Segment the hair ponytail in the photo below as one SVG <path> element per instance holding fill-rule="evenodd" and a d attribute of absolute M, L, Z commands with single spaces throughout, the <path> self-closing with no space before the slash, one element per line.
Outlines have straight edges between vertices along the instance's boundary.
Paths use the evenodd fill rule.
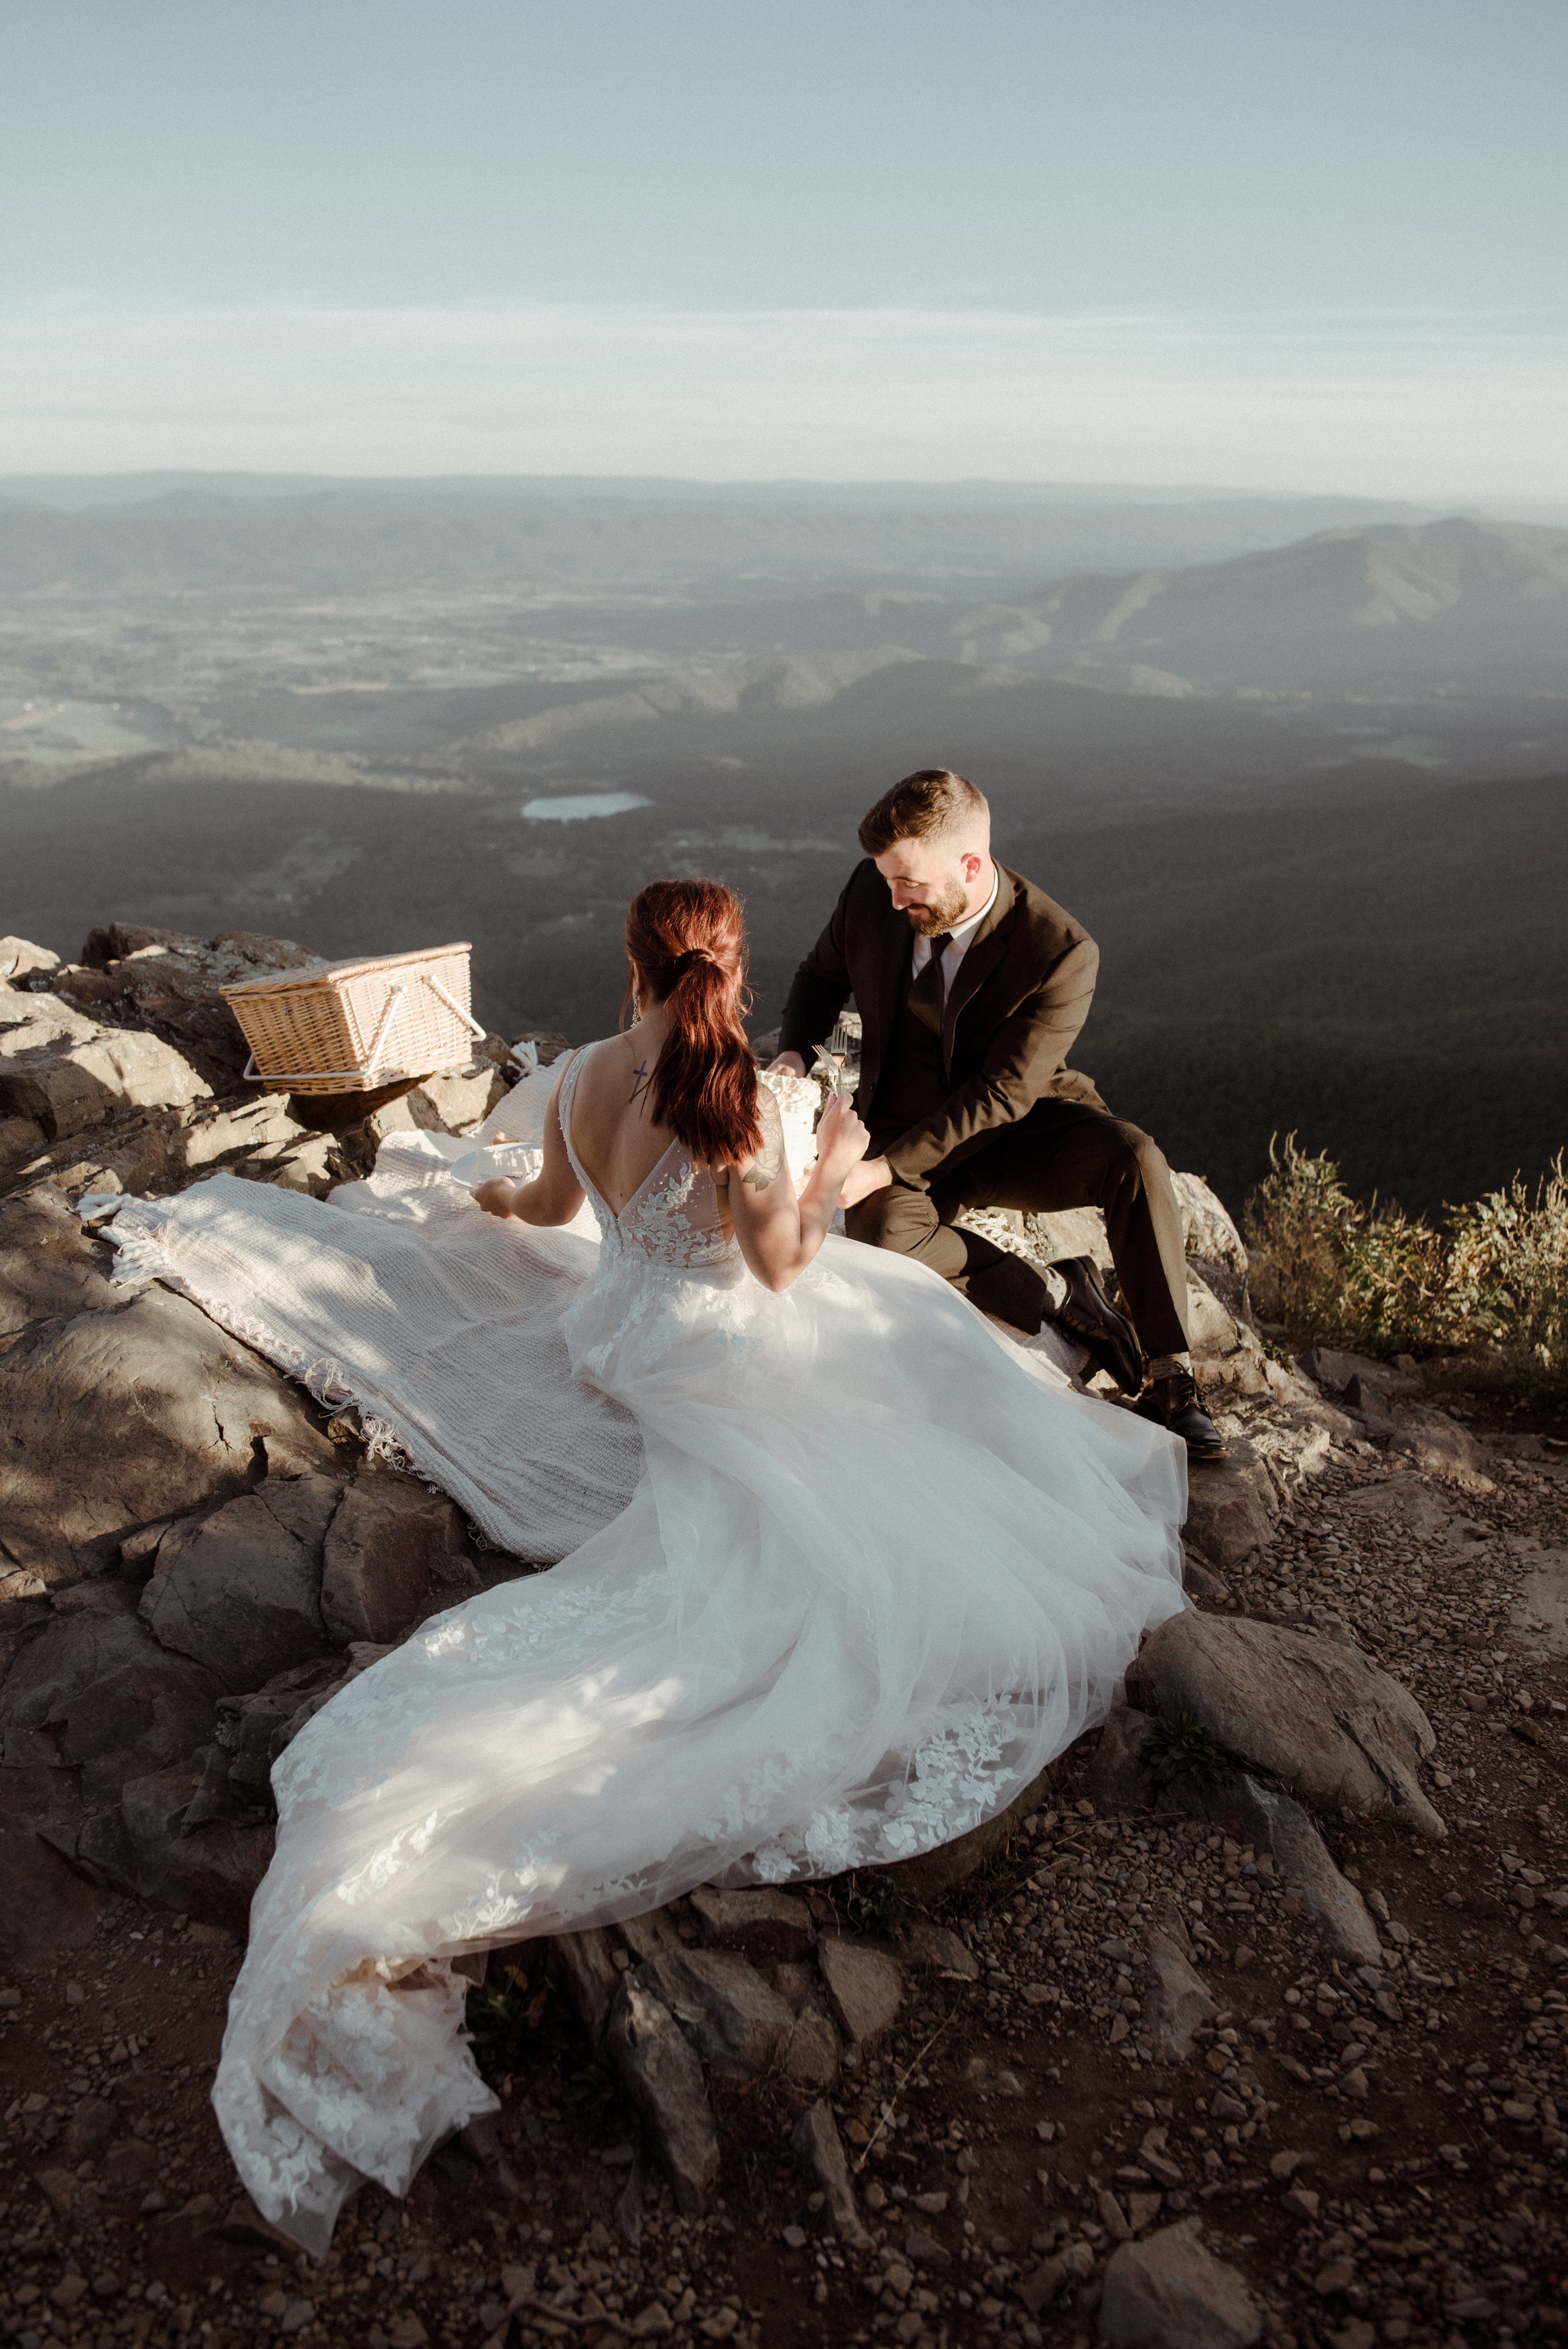
<path fill-rule="evenodd" d="M 632 903 L 626 922 L 626 949 L 634 972 L 668 1013 L 670 1030 L 652 1075 L 650 1105 L 656 1122 L 669 1128 L 699 1163 L 718 1167 L 748 1158 L 761 1147 L 756 1064 L 741 1021 L 744 1008 L 744 931 L 740 901 L 721 884 L 707 880 L 660 880 L 648 885 Z"/>

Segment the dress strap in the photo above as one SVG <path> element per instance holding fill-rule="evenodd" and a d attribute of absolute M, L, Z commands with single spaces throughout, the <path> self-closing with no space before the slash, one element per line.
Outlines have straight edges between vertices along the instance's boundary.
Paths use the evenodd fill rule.
<path fill-rule="evenodd" d="M 571 1115 L 577 1079 L 592 1045 L 583 1045 L 573 1052 L 559 1082 L 554 1098 L 555 1110 L 569 1163 L 586 1195 L 609 1212 L 600 1194 L 579 1160 L 572 1140 Z"/>

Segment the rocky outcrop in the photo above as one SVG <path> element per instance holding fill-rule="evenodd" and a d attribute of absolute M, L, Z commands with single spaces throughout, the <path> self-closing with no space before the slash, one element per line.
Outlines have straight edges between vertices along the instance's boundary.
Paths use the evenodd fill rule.
<path fill-rule="evenodd" d="M 0 1423 L 8 1438 L 0 1460 L 0 1551 L 8 1589 L 20 1596 L 104 1568 L 135 1529 L 243 1493 L 263 1463 L 284 1471 L 330 1467 L 335 1455 L 304 1395 L 181 1296 L 150 1287 L 108 1309 L 98 1301 L 67 1320 L 41 1317 L 16 1334 L 0 1355 Z"/>
<path fill-rule="evenodd" d="M 861 2230 L 830 2106 L 805 2103 L 834 2089 L 842 2066 L 854 2069 L 895 2024 L 909 1990 L 903 1966 L 892 1951 L 873 1939 L 820 1924 L 799 1895 L 699 1887 L 687 1898 L 610 1929 L 558 1936 L 550 1945 L 553 1968 L 593 2046 L 603 2046 L 648 2125 L 686 2207 L 700 2208 L 710 2192 L 707 2148 L 715 2140 L 710 2091 L 747 2095 L 767 2079 L 798 2100 L 803 2114 L 794 2139 L 797 2154 L 827 2197 L 836 2230 L 861 2240 Z M 949 1932 L 940 1937 L 974 1971 L 965 1946 Z"/>
<path fill-rule="evenodd" d="M 325 1630 L 336 1641 L 395 1642 L 418 1622 L 475 1594 L 482 1586 L 462 1515 L 446 1497 L 408 1483 L 373 1475 L 361 1476 L 346 1493 L 325 1529 L 319 1593 L 320 1614 Z"/>
<path fill-rule="evenodd" d="M 54 995 L 10 989 L 0 1001 L 0 1120 L 31 1125 L 42 1141 L 60 1141 L 77 1135 L 116 1112 L 139 1108 L 178 1110 L 211 1097 L 211 1088 L 183 1056 L 161 1038 L 138 1030 L 103 1027 Z"/>
<path fill-rule="evenodd" d="M 54 1609 L 21 1617 L 0 1691 L 0 1774 L 6 1830 L 0 1847 L 0 1956 L 23 1961 L 84 1940 L 91 1931 L 98 1907 L 88 1882 L 72 1869 L 83 1855 L 83 1834 L 96 1816 L 116 1814 L 128 1780 L 184 1760 L 211 1731 L 217 1688 L 211 1674 L 196 1661 L 167 1652 L 139 1619 L 134 1592 L 115 1582 L 77 1583 Z"/>
<path fill-rule="evenodd" d="M 317 1192 L 375 1161 L 362 1102 L 345 1133 L 313 1130 L 281 1099 L 236 1086 L 246 1048 L 219 990 L 226 982 L 308 965 L 303 947 L 234 933 L 210 941 L 114 927 L 94 934 L 75 967 L 12 938 L 0 954 L 0 1766 L 8 1830 L 0 1839 L 0 1952 L 21 1957 L 89 1933 L 103 1892 L 128 1890 L 235 1928 L 271 1854 L 271 1764 L 320 1702 L 420 1620 L 516 1568 L 492 1554 L 482 1578 L 459 1511 L 414 1481 L 365 1463 L 350 1421 L 329 1433 L 310 1398 L 185 1299 L 154 1283 L 129 1288 L 108 1278 L 108 1252 L 72 1209 L 84 1189 L 172 1189 L 215 1170 Z M 507 1047 L 492 1039 L 469 1065 L 408 1089 L 410 1123 L 474 1125 L 498 1098 Z"/>
<path fill-rule="evenodd" d="M 1225 1751 L 1294 1786 L 1312 1802 L 1390 1815 L 1436 1838 L 1448 1831 L 1419 1784 L 1418 1764 L 1436 1744 L 1430 1723 L 1407 1690 L 1353 1647 L 1253 1619 L 1226 1619 L 1191 1611 L 1164 1624 L 1145 1642 L 1129 1682 L 1130 1691 L 1163 1716 L 1184 1715 L 1202 1725 Z"/>
<path fill-rule="evenodd" d="M 162 1645 L 204 1663 L 224 1689 L 241 1688 L 318 1655 L 328 1642 L 321 1605 L 323 1545 L 342 1495 L 342 1485 L 322 1475 L 273 1478 L 201 1518 L 173 1525 L 159 1540 L 152 1574 L 140 1599 L 140 1612 Z"/>
<path fill-rule="evenodd" d="M 235 931 L 201 939 L 186 934 L 116 923 L 89 932 L 78 962 L 55 970 L 53 990 L 72 1006 L 104 1024 L 144 1030 L 173 1045 L 217 1092 L 231 1092 L 242 1081 L 249 1050 L 221 991 L 222 987 L 315 968 L 321 959 L 293 941 Z"/>
<path fill-rule="evenodd" d="M 8 1338 L 0 1352 L 0 1555 L 6 1580 L 0 1587 L 20 1596 L 104 1568 L 136 1529 L 239 1495 L 264 1465 L 298 1470 L 330 1469 L 334 1455 L 304 1396 L 184 1299 L 159 1286 L 105 1305 L 99 1299 L 69 1319 L 39 1318 Z"/>
<path fill-rule="evenodd" d="M 1359 1892 L 1336 1868 L 1321 1836 L 1297 1803 L 1246 1775 L 1241 1782 L 1237 1809 L 1245 1808 L 1253 1847 L 1268 1850 L 1283 1880 L 1297 1893 L 1315 1920 L 1326 1946 L 1336 1955 L 1363 1965 L 1380 1966 L 1383 1954 L 1377 1927 Z"/>

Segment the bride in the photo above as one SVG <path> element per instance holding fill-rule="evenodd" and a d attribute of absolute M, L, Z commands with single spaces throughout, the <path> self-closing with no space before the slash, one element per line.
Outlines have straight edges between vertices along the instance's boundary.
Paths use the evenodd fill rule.
<path fill-rule="evenodd" d="M 450 1299 L 484 1280 L 545 1297 L 569 1358 L 573 1392 L 641 1436 L 631 1500 L 548 1572 L 509 1581 L 428 1622 L 314 1716 L 274 1766 L 279 1832 L 233 1995 L 213 2101 L 236 2166 L 262 2211 L 313 2253 L 325 2250 L 343 2199 L 367 2176 L 398 2194 L 444 2136 L 495 2105 L 463 2038 L 462 1954 L 642 1913 L 704 1882 L 779 1885 L 927 1851 L 993 1816 L 1104 1711 L 1144 1631 L 1181 1609 L 1181 1446 L 1151 1423 L 1079 1393 L 917 1263 L 829 1234 L 841 1187 L 869 1137 L 847 1102 L 823 1112 L 816 1168 L 796 1196 L 772 1094 L 758 1080 L 740 1021 L 743 939 L 739 903 L 712 881 L 659 881 L 636 897 L 626 925 L 637 1023 L 572 1056 L 556 1083 L 537 1178 L 485 1183 L 453 1212 L 463 1278 L 422 1271 L 440 1252 L 369 1216 L 222 1178 L 168 1203 L 126 1203 L 113 1236 L 140 1266 L 211 1301 L 202 1250 L 273 1267 L 242 1331 L 304 1374 L 311 1280 L 332 1254 L 370 1264 L 384 1330 L 363 1312 L 341 1341 L 335 1376 L 419 1429 L 424 1382 L 395 1396 L 397 1330 L 442 1289 L 441 1374 L 508 1396 L 535 1357 L 487 1347 L 495 1315 Z M 557 1236 L 587 1201 L 601 1234 L 598 1250 Z"/>

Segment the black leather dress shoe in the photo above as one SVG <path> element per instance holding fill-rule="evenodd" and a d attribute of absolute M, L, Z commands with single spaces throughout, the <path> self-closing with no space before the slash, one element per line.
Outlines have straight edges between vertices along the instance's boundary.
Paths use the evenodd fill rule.
<path fill-rule="evenodd" d="M 1193 1377 L 1189 1372 L 1181 1371 L 1150 1383 L 1136 1404 L 1138 1413 L 1161 1424 L 1185 1443 L 1190 1461 L 1217 1460 L 1226 1456 L 1228 1445 L 1202 1403 Z"/>
<path fill-rule="evenodd" d="M 1052 1319 L 1085 1346 L 1099 1366 L 1106 1370 L 1126 1394 L 1137 1394 L 1142 1381 L 1142 1355 L 1130 1321 L 1109 1300 L 1094 1261 L 1086 1256 L 1057 1262 L 1051 1268 L 1066 1280 L 1068 1294 L 1063 1305 L 1053 1309 Z"/>

